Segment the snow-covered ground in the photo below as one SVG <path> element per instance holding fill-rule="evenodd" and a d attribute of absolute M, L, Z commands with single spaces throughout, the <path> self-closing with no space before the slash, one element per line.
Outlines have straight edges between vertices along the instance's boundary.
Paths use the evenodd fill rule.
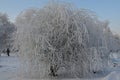
<path fill-rule="evenodd" d="M 3 54 L 0 56 L 0 80 L 40 80 L 38 79 L 23 79 L 19 76 L 17 74 L 20 69 L 20 65 L 21 65 L 19 60 L 17 56 L 11 55 L 9 58 L 7 55 Z M 110 72 L 108 75 L 97 78 L 91 79 L 61 79 L 64 80 L 120 80 L 120 66 L 118 65 L 114 66 L 114 64 L 113 64 L 113 68 L 111 68 L 109 72 Z M 117 58 L 117 60 L 115 59 L 112 60 L 113 63 L 116 62 L 114 63 L 119 64 L 120 63 L 120 59 Z"/>
<path fill-rule="evenodd" d="M 16 77 L 17 71 L 18 71 L 20 66 L 19 59 L 15 56 L 12 54 L 9 58 L 7 55 L 3 54 L 0 56 L 0 80 L 11 80 Z"/>

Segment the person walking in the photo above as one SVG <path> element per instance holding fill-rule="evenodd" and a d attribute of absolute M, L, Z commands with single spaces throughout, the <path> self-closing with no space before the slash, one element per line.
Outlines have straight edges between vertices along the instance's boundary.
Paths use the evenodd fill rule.
<path fill-rule="evenodd" d="M 10 51 L 8 47 L 7 50 L 7 55 L 10 56 Z"/>

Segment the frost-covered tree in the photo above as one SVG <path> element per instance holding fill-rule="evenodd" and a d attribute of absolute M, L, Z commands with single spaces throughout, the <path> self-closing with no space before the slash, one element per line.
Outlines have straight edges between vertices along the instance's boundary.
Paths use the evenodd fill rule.
<path fill-rule="evenodd" d="M 113 34 L 113 46 L 112 44 L 113 48 L 113 52 L 119 52 L 120 50 L 120 36 L 117 34 Z"/>
<path fill-rule="evenodd" d="M 29 75 L 36 76 L 45 77 L 49 75 L 54 76 L 61 74 L 61 68 L 64 68 L 65 72 L 67 72 L 75 77 L 89 77 L 93 74 L 98 72 L 99 71 L 104 71 L 107 66 L 108 68 L 109 50 L 109 46 L 108 40 L 111 44 L 111 39 L 112 33 L 108 29 L 108 27 L 107 22 L 101 21 L 94 15 L 89 10 L 81 9 L 80 10 L 70 6 L 70 5 L 58 3 L 51 3 L 53 4 L 49 4 L 44 7 L 40 9 L 29 9 L 25 11 L 22 12 L 16 19 L 17 32 L 16 37 L 16 45 L 18 45 L 20 50 L 20 54 L 19 55 L 24 64 L 24 72 L 26 69 L 26 71 Z"/>
<path fill-rule="evenodd" d="M 13 42 L 12 35 L 15 30 L 14 24 L 10 22 L 7 15 L 2 13 L 0 13 L 0 48 L 1 52 L 2 50 L 12 46 L 11 43 Z"/>

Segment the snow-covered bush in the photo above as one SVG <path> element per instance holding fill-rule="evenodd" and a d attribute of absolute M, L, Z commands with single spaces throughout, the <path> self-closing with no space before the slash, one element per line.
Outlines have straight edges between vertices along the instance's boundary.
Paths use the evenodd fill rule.
<path fill-rule="evenodd" d="M 12 45 L 13 39 L 12 38 L 13 36 L 12 35 L 15 30 L 14 24 L 10 22 L 7 15 L 2 13 L 0 13 L 0 50 L 2 51 L 7 48 L 10 48 Z"/>
<path fill-rule="evenodd" d="M 19 15 L 18 16 L 16 20 L 17 31 L 16 38 L 16 43 L 19 47 L 20 51 L 19 55 L 25 66 L 24 71 L 26 70 L 26 71 L 29 75 L 36 76 L 40 76 L 41 78 L 45 77 L 49 75 L 55 76 L 58 75 L 58 77 L 60 72 L 59 70 L 64 67 L 66 72 L 68 71 L 69 72 L 75 76 L 73 77 L 90 77 L 92 73 L 96 73 L 98 71 L 104 71 L 105 68 L 108 67 L 108 60 L 109 56 L 108 43 L 110 37 L 108 36 L 106 31 L 105 28 L 108 27 L 107 23 L 101 21 L 95 16 L 89 10 L 81 9 L 80 10 L 70 6 L 70 5 L 58 3 L 52 3 L 54 4 L 49 4 L 46 6 L 40 9 L 29 9 L 25 11 L 24 11 Z"/>

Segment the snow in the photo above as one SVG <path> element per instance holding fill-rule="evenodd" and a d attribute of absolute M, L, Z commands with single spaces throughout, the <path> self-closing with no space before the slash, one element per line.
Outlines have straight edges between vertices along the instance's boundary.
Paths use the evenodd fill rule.
<path fill-rule="evenodd" d="M 77 9 L 67 4 L 51 3 L 42 8 L 38 9 L 29 9 L 25 11 L 22 12 L 16 19 L 16 23 L 15 23 L 17 30 L 14 34 L 15 34 L 14 41 L 15 42 L 13 47 L 17 48 L 18 52 L 18 57 L 14 55 L 13 54 L 9 57 L 3 54 L 0 58 L 0 79 L 9 80 L 9 79 L 13 80 L 38 79 L 44 78 L 65 79 L 82 79 L 86 80 L 87 78 L 91 78 L 91 80 L 108 80 L 119 79 L 120 61 L 118 54 L 114 54 L 111 52 L 115 52 L 119 51 L 120 45 L 120 39 L 112 34 L 107 22 L 99 20 L 99 18 L 90 11 L 89 10 L 81 9 Z M 22 63 L 19 62 L 21 61 Z M 108 63 L 109 60 L 109 65 Z"/>
<path fill-rule="evenodd" d="M 3 54 L 0 56 L 0 80 L 9 80 L 17 76 L 16 75 L 16 74 L 19 69 L 20 65 L 20 63 L 17 57 L 16 57 L 12 54 L 9 58 L 7 55 Z"/>
<path fill-rule="evenodd" d="M 41 79 L 31 78 L 25 78 L 21 77 L 18 75 L 20 68 L 21 63 L 20 62 L 18 57 L 13 54 L 9 57 L 7 55 L 3 54 L 0 56 L 0 80 L 39 80 Z M 110 74 L 103 75 L 102 73 L 96 74 L 96 77 L 95 77 L 91 79 L 86 79 L 88 78 L 82 79 L 83 78 L 79 79 L 81 78 L 75 78 L 75 79 L 69 76 L 73 76 L 71 75 L 67 75 L 67 73 L 63 71 L 65 70 L 63 69 L 59 71 L 61 71 L 65 74 L 62 74 L 59 78 L 59 80 L 120 80 L 120 66 L 115 66 L 117 67 L 114 67 L 110 69 L 109 68 L 107 72 Z M 116 58 L 114 59 L 110 59 L 113 61 L 111 62 L 116 62 L 117 59 L 117 63 L 120 63 L 120 59 Z M 53 80 L 51 79 L 44 79 L 47 80 Z M 64 77 L 64 78 L 61 77 L 65 76 Z M 66 79 L 65 77 L 66 75 Z"/>

